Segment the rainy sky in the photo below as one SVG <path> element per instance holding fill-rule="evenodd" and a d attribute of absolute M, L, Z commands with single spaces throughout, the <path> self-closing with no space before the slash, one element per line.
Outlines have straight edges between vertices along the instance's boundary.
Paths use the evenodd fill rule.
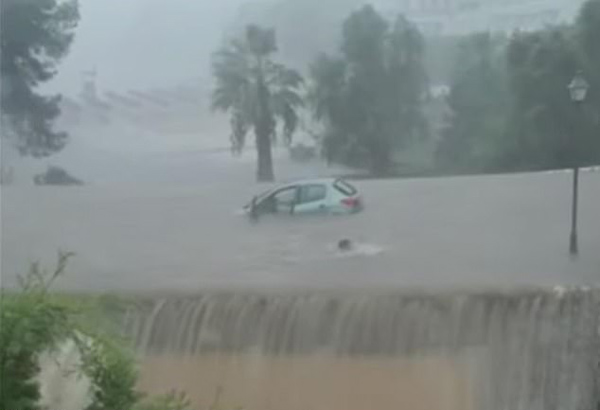
<path fill-rule="evenodd" d="M 262 3 L 273 3 L 273 0 L 80 0 L 81 19 L 71 51 L 60 67 L 57 77 L 47 86 L 51 91 L 73 96 L 81 90 L 83 70 L 98 70 L 97 84 L 100 90 L 122 91 L 138 89 L 169 87 L 192 81 L 210 81 L 209 69 L 210 55 L 221 43 L 228 30 L 240 18 L 242 5 Z M 569 4 L 574 13 L 582 0 L 544 0 L 544 4 L 562 10 Z M 523 0 L 522 7 L 516 7 L 522 2 L 511 2 L 507 9 L 522 8 L 518 13 L 529 16 L 528 11 L 529 5 L 533 5 L 532 11 L 540 8 L 538 0 Z M 324 0 L 318 7 L 322 12 L 342 3 L 361 3 L 353 0 Z M 385 8 L 404 3 L 399 0 L 376 0 L 370 2 Z M 478 29 L 486 28 L 486 23 L 482 16 L 474 15 L 472 19 L 484 25 Z"/>
<path fill-rule="evenodd" d="M 181 82 L 193 81 L 199 78 L 209 80 L 210 55 L 221 42 L 228 29 L 240 15 L 241 6 L 250 3 L 265 3 L 271 0 L 80 0 L 81 19 L 71 51 L 60 68 L 59 73 L 49 87 L 53 91 L 69 95 L 77 94 L 81 89 L 82 71 L 96 68 L 98 73 L 97 83 L 100 89 L 118 91 L 122 89 L 163 87 L 176 85 Z M 581 3 L 581 1 L 545 0 L 547 4 L 563 8 L 570 3 Z M 324 0 L 324 6 L 341 3 L 335 0 Z M 389 5 L 389 0 L 378 0 L 371 3 Z M 537 1 L 527 1 L 526 4 L 537 4 Z"/>
<path fill-rule="evenodd" d="M 67 95 L 77 94 L 81 89 L 82 71 L 96 68 L 98 73 L 97 81 L 99 88 L 112 90 L 167 86 L 194 79 L 207 77 L 210 54 L 220 43 L 226 28 L 232 23 L 243 0 L 80 0 L 81 19 L 71 51 L 62 64 L 56 77 L 49 88 Z"/>

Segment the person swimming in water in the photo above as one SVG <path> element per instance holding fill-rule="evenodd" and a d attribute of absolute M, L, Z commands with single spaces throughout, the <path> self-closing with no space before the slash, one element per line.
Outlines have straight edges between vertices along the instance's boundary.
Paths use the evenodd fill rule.
<path fill-rule="evenodd" d="M 353 245 L 350 239 L 343 239 L 338 242 L 338 249 L 342 251 L 348 251 L 352 249 Z"/>

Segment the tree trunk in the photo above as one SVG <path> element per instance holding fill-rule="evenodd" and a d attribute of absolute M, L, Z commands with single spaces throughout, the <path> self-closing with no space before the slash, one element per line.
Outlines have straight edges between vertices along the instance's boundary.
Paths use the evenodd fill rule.
<path fill-rule="evenodd" d="M 271 114 L 269 106 L 269 92 L 264 80 L 262 69 L 262 62 L 259 58 L 258 64 L 259 68 L 258 85 L 258 99 L 259 111 L 258 122 L 255 127 L 257 155 L 257 182 L 269 182 L 274 181 L 274 175 L 272 159 L 271 140 L 272 129 L 271 124 Z"/>
<path fill-rule="evenodd" d="M 387 176 L 391 170 L 391 148 L 385 141 L 379 140 L 372 138 L 369 152 L 370 156 L 370 170 L 373 175 L 377 177 Z"/>
<path fill-rule="evenodd" d="M 256 128 L 257 167 L 257 182 L 269 182 L 274 181 L 274 176 L 272 159 L 271 140 L 269 133 L 268 127 L 261 127 Z"/>

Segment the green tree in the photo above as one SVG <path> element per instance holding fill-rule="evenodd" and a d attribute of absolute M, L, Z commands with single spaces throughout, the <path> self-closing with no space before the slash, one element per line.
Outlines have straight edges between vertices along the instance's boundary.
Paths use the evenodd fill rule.
<path fill-rule="evenodd" d="M 236 25 L 243 28 L 252 23 L 268 27 L 274 27 L 277 33 L 278 43 L 281 48 L 281 57 L 285 62 L 297 67 L 304 67 L 311 63 L 312 59 L 321 52 L 328 52 L 334 50 L 339 44 L 339 26 L 350 12 L 363 3 L 358 0 L 328 0 L 324 2 L 320 0 L 269 0 L 258 2 L 248 2 L 241 6 L 236 19 Z M 311 24 L 306 24 L 309 20 Z"/>
<path fill-rule="evenodd" d="M 580 57 L 572 27 L 557 27 L 531 33 L 522 33 L 513 37 L 508 48 L 508 61 L 510 88 L 514 101 L 510 123 L 512 127 L 509 153 L 511 161 L 519 168 L 534 169 L 571 167 L 575 165 L 585 165 L 599 160 L 597 138 L 589 120 L 582 109 L 571 101 L 567 88 L 575 74 L 584 64 Z"/>
<path fill-rule="evenodd" d="M 53 123 L 60 112 L 59 106 L 60 96 L 44 96 L 36 92 L 37 87 L 54 77 L 57 71 L 57 65 L 67 53 L 74 36 L 74 31 L 79 19 L 77 0 L 4 0 L 0 3 L 1 71 L 2 88 L 1 99 L 2 117 L 8 127 L 3 129 L 3 135 L 10 136 L 21 154 L 37 157 L 46 156 L 61 149 L 66 143 L 67 133 L 54 130 Z"/>
<path fill-rule="evenodd" d="M 507 128 L 509 101 L 506 67 L 506 38 L 493 36 L 488 33 L 480 33 L 463 37 L 456 52 L 448 102 L 450 113 L 449 123 L 444 131 L 437 153 L 439 163 L 443 169 L 455 172 L 482 172 L 502 166 Z"/>
<path fill-rule="evenodd" d="M 452 113 L 449 126 L 439 147 L 438 158 L 447 169 L 471 172 L 528 170 L 582 166 L 598 163 L 600 159 L 600 119 L 597 114 L 600 110 L 600 52 L 595 43 L 600 33 L 600 0 L 589 0 L 583 7 L 575 25 L 552 27 L 532 32 L 515 33 L 508 42 L 485 34 L 470 36 L 463 40 L 456 57 L 456 69 L 452 79 L 449 103 Z M 578 70 L 583 70 L 591 86 L 588 99 L 578 107 L 571 99 L 567 87 Z"/>
<path fill-rule="evenodd" d="M 272 181 L 274 177 L 272 158 L 272 142 L 276 137 L 277 119 L 281 119 L 285 139 L 289 142 L 298 125 L 298 117 L 297 110 L 302 106 L 303 102 L 298 92 L 303 83 L 302 77 L 295 71 L 273 61 L 271 57 L 277 50 L 274 30 L 265 29 L 252 25 L 247 27 L 245 38 L 234 40 L 214 54 L 213 71 L 217 83 L 212 98 L 213 109 L 230 112 L 231 118 L 232 133 L 231 140 L 234 151 L 239 152 L 244 146 L 246 134 L 250 129 L 254 130 L 258 158 L 257 181 Z"/>
<path fill-rule="evenodd" d="M 600 49 L 597 43 L 600 36 L 600 0 L 588 0 L 582 7 L 576 22 L 577 38 L 589 66 L 585 76 L 589 76 L 591 81 L 598 82 L 600 75 Z"/>
<path fill-rule="evenodd" d="M 324 126 L 323 135 L 316 135 L 321 138 L 322 152 L 328 163 L 335 161 L 342 161 L 350 155 L 340 154 L 340 147 L 353 146 L 347 142 L 347 136 L 352 130 L 348 129 L 351 119 L 347 115 L 346 105 L 347 101 L 347 66 L 345 60 L 333 58 L 325 54 L 321 54 L 310 67 L 310 74 L 314 85 L 309 89 L 308 100 L 312 107 L 315 120 Z"/>
<path fill-rule="evenodd" d="M 424 133 L 425 124 L 421 109 L 422 98 L 426 93 L 427 80 L 423 64 L 424 50 L 423 40 L 417 29 L 401 15 L 392 26 L 369 5 L 349 15 L 343 25 L 342 36 L 341 57 L 320 56 L 311 67 L 312 84 L 310 98 L 315 119 L 324 125 L 323 148 L 328 159 L 356 166 L 368 167 L 374 175 L 382 175 L 392 171 L 394 152 L 413 141 L 415 137 Z"/>
<path fill-rule="evenodd" d="M 456 70 L 456 53 L 464 37 L 460 36 L 443 36 L 429 36 L 425 38 L 425 46 L 426 50 L 425 61 L 426 67 L 431 83 L 436 85 L 447 84 L 451 84 Z"/>
<path fill-rule="evenodd" d="M 600 0 L 589 0 L 583 6 L 576 23 L 577 41 L 581 49 L 582 58 L 584 62 L 582 69 L 586 78 L 590 84 L 590 89 L 589 96 L 585 104 L 587 108 L 587 119 L 595 129 L 594 134 L 598 136 L 596 140 L 600 146 L 600 47 L 598 47 L 598 40 L 600 37 Z M 600 161 L 600 148 L 598 148 L 598 154 L 597 161 Z"/>

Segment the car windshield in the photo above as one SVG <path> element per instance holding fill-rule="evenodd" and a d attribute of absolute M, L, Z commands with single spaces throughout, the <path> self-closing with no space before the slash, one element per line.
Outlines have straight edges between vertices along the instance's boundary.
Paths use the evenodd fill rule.
<path fill-rule="evenodd" d="M 600 0 L 0 0 L 0 410 L 600 410 Z"/>

